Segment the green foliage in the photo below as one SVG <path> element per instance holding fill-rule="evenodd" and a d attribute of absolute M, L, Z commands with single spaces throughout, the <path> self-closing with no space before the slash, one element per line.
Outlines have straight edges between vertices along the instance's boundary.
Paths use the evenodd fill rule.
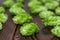
<path fill-rule="evenodd" d="M 60 24 L 60 17 L 58 16 L 53 16 L 55 17 L 51 16 L 47 18 L 42 20 L 43 24 L 46 26 L 55 26 Z"/>
<path fill-rule="evenodd" d="M 55 14 L 51 11 L 43 11 L 39 13 L 39 16 L 44 19 L 50 17 L 51 16 L 55 16 Z"/>
<path fill-rule="evenodd" d="M 3 2 L 3 6 L 7 8 L 10 8 L 14 3 L 14 1 L 12 0 L 6 0 Z"/>
<path fill-rule="evenodd" d="M 39 31 L 39 29 L 37 25 L 33 23 L 25 23 L 27 24 L 23 24 L 23 25 L 20 29 L 20 33 L 24 36 L 29 36 L 33 35 Z"/>
<path fill-rule="evenodd" d="M 44 11 L 47 11 L 47 8 L 43 6 L 40 6 L 36 7 L 30 8 L 30 11 L 34 14 Z"/>
<path fill-rule="evenodd" d="M 0 13 L 4 13 L 5 11 L 3 7 L 0 7 Z"/>
<path fill-rule="evenodd" d="M 34 7 L 42 5 L 41 4 L 41 2 L 34 0 L 35 1 L 30 1 L 28 4 L 29 7 Z"/>
<path fill-rule="evenodd" d="M 9 10 L 12 15 L 16 15 L 25 14 L 26 13 L 25 10 L 19 7 L 11 7 Z"/>
<path fill-rule="evenodd" d="M 52 1 L 54 2 L 49 2 L 45 3 L 45 5 L 48 9 L 53 10 L 57 9 L 55 8 L 59 6 L 59 3 L 56 1 Z"/>
<path fill-rule="evenodd" d="M 60 15 L 60 7 L 59 7 L 58 8 L 57 7 L 55 11 L 57 15 Z"/>
<path fill-rule="evenodd" d="M 7 21 L 8 17 L 6 14 L 2 13 L 1 15 L 0 13 L 0 21 L 1 23 L 5 23 Z"/>
<path fill-rule="evenodd" d="M 16 4 L 12 5 L 11 9 L 13 6 L 15 8 L 19 7 L 23 7 L 23 4 L 21 3 L 14 3 Z"/>
<path fill-rule="evenodd" d="M 25 1 L 23 0 L 17 0 L 18 3 L 23 3 Z"/>
<path fill-rule="evenodd" d="M 51 31 L 53 35 L 56 35 L 54 36 L 60 37 L 60 26 L 55 26 Z"/>
<path fill-rule="evenodd" d="M 31 12 L 35 14 L 36 13 L 40 13 L 38 12 L 43 11 L 47 10 L 47 8 L 43 6 L 42 7 L 42 3 L 36 0 L 32 1 L 31 0 L 28 4 L 29 7 Z"/>
<path fill-rule="evenodd" d="M 43 3 L 45 3 L 54 1 L 56 0 L 38 0 L 41 1 Z"/>
<path fill-rule="evenodd" d="M 32 18 L 30 15 L 26 14 L 22 14 L 14 16 L 13 20 L 14 22 L 14 23 L 18 24 L 22 24 L 28 22 L 29 22 L 33 19 Z"/>

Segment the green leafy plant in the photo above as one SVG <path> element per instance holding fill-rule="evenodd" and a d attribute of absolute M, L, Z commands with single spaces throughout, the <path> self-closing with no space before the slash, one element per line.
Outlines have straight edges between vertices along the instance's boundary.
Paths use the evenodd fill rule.
<path fill-rule="evenodd" d="M 55 11 L 57 15 L 60 15 L 60 7 L 59 7 L 58 8 L 57 7 Z"/>
<path fill-rule="evenodd" d="M 33 35 L 39 31 L 39 30 L 38 26 L 34 23 L 25 23 L 27 24 L 23 24 L 23 25 L 20 29 L 20 33 L 24 36 L 29 36 Z"/>
<path fill-rule="evenodd" d="M 0 7 L 0 13 L 4 13 L 5 11 L 3 7 Z"/>
<path fill-rule="evenodd" d="M 53 2 L 49 2 L 45 3 L 45 5 L 48 9 L 53 10 L 55 10 L 59 5 L 60 4 L 56 1 L 51 1 Z"/>
<path fill-rule="evenodd" d="M 14 22 L 14 23 L 18 24 L 22 24 L 28 22 L 29 22 L 33 19 L 32 18 L 29 14 L 22 14 L 14 16 L 13 20 Z"/>
<path fill-rule="evenodd" d="M 14 1 L 12 0 L 6 0 L 3 2 L 3 6 L 7 8 L 10 8 L 13 4 L 14 6 Z"/>
<path fill-rule="evenodd" d="M 55 26 L 57 27 L 54 27 L 51 31 L 54 36 L 60 37 L 60 26 Z"/>
<path fill-rule="evenodd" d="M 44 19 L 50 17 L 51 16 L 55 16 L 55 14 L 51 11 L 43 11 L 39 13 L 39 16 Z"/>
<path fill-rule="evenodd" d="M 26 13 L 25 10 L 19 7 L 11 7 L 9 10 L 12 15 L 16 15 L 25 14 Z"/>
<path fill-rule="evenodd" d="M 2 7 L 0 7 L 0 30 L 4 29 L 3 28 L 2 25 L 4 24 L 1 24 L 6 22 L 8 18 L 7 14 L 5 14 L 5 9 Z"/>
<path fill-rule="evenodd" d="M 6 14 L 2 13 L 1 15 L 0 13 L 0 21 L 1 23 L 5 23 L 7 21 L 8 17 Z"/>

